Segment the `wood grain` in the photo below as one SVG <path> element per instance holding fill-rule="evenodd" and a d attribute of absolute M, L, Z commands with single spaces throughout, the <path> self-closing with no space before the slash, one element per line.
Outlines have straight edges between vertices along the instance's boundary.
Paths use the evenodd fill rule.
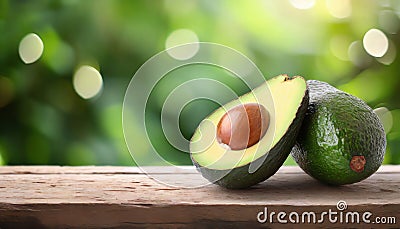
<path fill-rule="evenodd" d="M 151 179 L 145 172 L 135 167 L 89 166 L 81 167 L 34 166 L 9 166 L 0 168 L 0 228 L 93 228 L 166 227 L 174 228 L 197 227 L 239 228 L 244 227 L 279 227 L 297 228 L 302 226 L 325 227 L 335 227 L 346 226 L 346 224 L 331 224 L 327 222 L 320 224 L 283 224 L 275 223 L 259 224 L 256 219 L 257 213 L 267 207 L 269 211 L 303 212 L 308 211 L 322 212 L 330 209 L 337 210 L 336 205 L 339 200 L 347 201 L 348 211 L 371 211 L 374 216 L 395 216 L 398 224 L 384 225 L 373 225 L 375 227 L 399 228 L 400 214 L 400 166 L 382 166 L 378 172 L 369 178 L 356 184 L 338 187 L 324 185 L 311 178 L 296 167 L 282 167 L 278 173 L 265 182 L 246 190 L 227 190 L 214 185 L 197 188 L 172 187 Z M 204 179 L 196 171 L 193 167 L 183 167 L 179 169 L 171 167 L 146 167 L 146 172 L 166 182 L 195 185 L 204 183 Z M 352 224 L 351 227 L 370 227 L 365 224 Z"/>

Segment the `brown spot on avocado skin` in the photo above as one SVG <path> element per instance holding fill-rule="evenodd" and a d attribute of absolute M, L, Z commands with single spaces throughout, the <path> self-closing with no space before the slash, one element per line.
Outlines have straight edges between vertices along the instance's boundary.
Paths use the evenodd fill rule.
<path fill-rule="evenodd" d="M 350 168 L 354 171 L 358 173 L 362 172 L 364 169 L 365 163 L 366 165 L 366 160 L 364 156 L 353 156 L 350 162 Z"/>

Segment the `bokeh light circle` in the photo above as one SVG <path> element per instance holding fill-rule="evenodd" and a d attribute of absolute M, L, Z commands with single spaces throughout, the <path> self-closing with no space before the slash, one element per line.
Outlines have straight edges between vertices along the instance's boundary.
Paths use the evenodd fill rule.
<path fill-rule="evenodd" d="M 294 7 L 298 9 L 302 9 L 303 10 L 312 8 L 315 4 L 316 1 L 314 0 L 290 0 L 290 2 L 292 5 Z"/>
<path fill-rule="evenodd" d="M 383 125 L 386 134 L 388 134 L 389 133 L 393 126 L 393 117 L 391 111 L 387 109 L 389 108 L 384 107 L 381 107 L 374 109 L 375 114 L 376 113 L 380 120 Z"/>
<path fill-rule="evenodd" d="M 386 36 L 381 30 L 375 29 L 369 29 L 371 30 L 367 31 L 363 38 L 363 44 L 364 48 L 367 52 L 369 54 L 374 57 L 380 57 L 384 56 L 387 51 L 389 46 L 389 42 L 387 37 Z"/>
<path fill-rule="evenodd" d="M 346 18 L 350 16 L 351 16 L 352 10 L 351 1 L 349 0 L 327 0 L 326 2 L 326 6 L 330 14 L 334 17 L 340 19 Z"/>
<path fill-rule="evenodd" d="M 87 65 L 83 65 L 76 71 L 73 77 L 73 86 L 75 90 L 78 95 L 85 99 L 89 99 L 95 96 L 101 91 L 103 84 L 103 80 L 101 74 L 93 67 Z"/>
<path fill-rule="evenodd" d="M 187 29 L 179 29 L 174 31 L 170 34 L 166 40 L 165 45 L 166 50 L 167 48 L 167 53 L 172 57 L 178 60 L 185 60 L 189 59 L 195 55 L 198 51 L 199 47 L 198 43 L 199 41 L 197 34 L 191 30 Z M 191 45 L 185 46 L 180 46 L 183 44 L 189 44 L 187 43 L 191 43 Z"/>
<path fill-rule="evenodd" d="M 41 39 L 38 35 L 34 33 L 30 33 L 25 36 L 20 42 L 19 47 L 19 55 L 22 61 L 26 64 L 30 64 L 35 62 L 40 58 L 42 54 L 44 49 L 44 45 L 42 40 Z"/>

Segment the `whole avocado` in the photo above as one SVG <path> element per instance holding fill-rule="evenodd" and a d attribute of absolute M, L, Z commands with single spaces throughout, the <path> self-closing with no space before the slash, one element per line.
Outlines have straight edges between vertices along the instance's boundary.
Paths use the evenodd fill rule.
<path fill-rule="evenodd" d="M 380 166 L 383 160 L 386 147 L 386 140 L 383 126 L 378 117 L 368 105 L 358 98 L 335 88 L 324 82 L 313 80 L 308 80 L 307 83 L 309 90 L 309 103 L 305 117 L 296 144 L 292 150 L 291 154 L 299 166 L 307 173 L 311 176 L 320 181 L 329 184 L 338 185 L 356 183 L 372 175 Z"/>

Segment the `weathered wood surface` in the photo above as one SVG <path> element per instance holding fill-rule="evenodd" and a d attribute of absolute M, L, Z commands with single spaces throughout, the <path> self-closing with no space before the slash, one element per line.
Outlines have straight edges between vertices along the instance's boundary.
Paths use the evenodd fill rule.
<path fill-rule="evenodd" d="M 214 185 L 190 189 L 167 186 L 151 179 L 137 167 L 90 166 L 80 167 L 39 166 L 10 166 L 0 168 L 0 228 L 77 228 L 103 228 L 158 227 L 187 228 L 214 227 L 218 228 L 265 227 L 285 227 L 289 228 L 308 227 L 337 227 L 400 228 L 400 166 L 382 166 L 377 173 L 365 180 L 356 184 L 337 187 L 324 185 L 309 177 L 297 167 L 282 167 L 277 174 L 266 181 L 247 190 L 227 190 Z M 257 214 L 267 206 L 269 211 L 284 211 L 288 213 L 295 211 L 300 214 L 305 211 L 314 211 L 318 213 L 331 209 L 337 211 L 336 205 L 339 200 L 345 200 L 348 206 L 347 211 L 372 212 L 373 216 L 396 216 L 396 224 L 353 224 L 337 223 L 333 224 L 326 220 L 321 224 L 279 224 L 275 218 L 273 223 L 261 224 L 257 222 Z M 201 184 L 205 180 L 191 167 L 186 167 L 183 172 L 172 167 L 153 167 L 145 169 L 165 181 L 177 181 L 181 184 Z"/>

